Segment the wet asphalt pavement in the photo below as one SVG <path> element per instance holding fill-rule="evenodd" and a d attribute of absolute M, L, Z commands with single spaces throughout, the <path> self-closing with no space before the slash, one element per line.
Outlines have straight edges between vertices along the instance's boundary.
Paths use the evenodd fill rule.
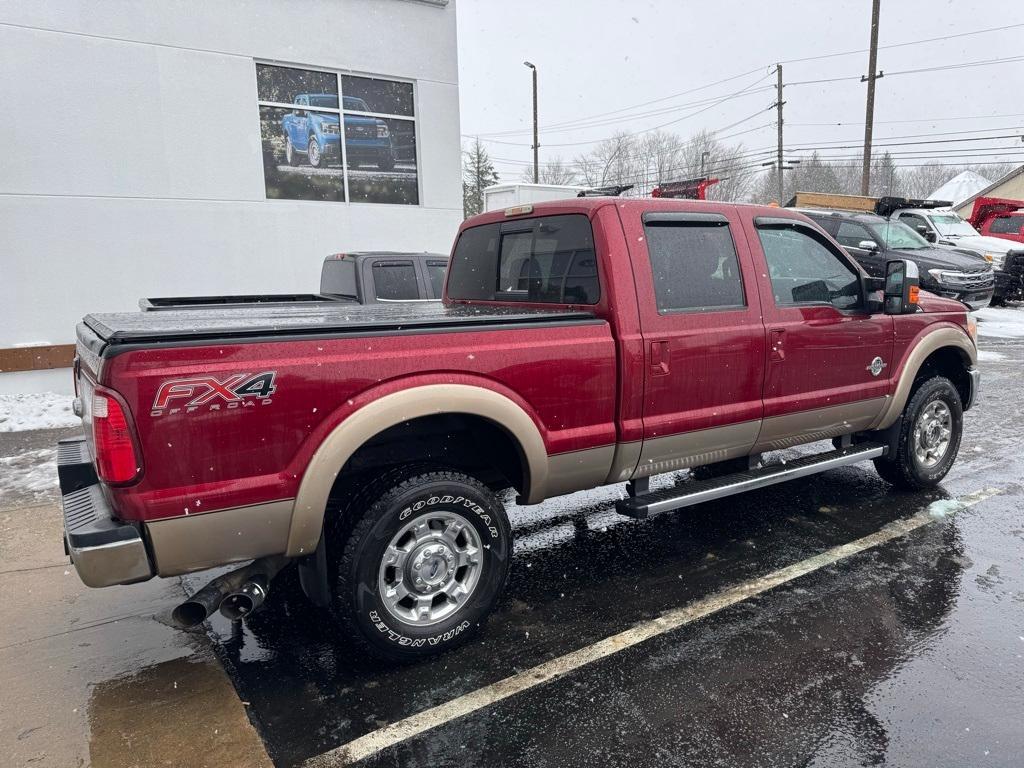
<path fill-rule="evenodd" d="M 477 640 L 452 653 L 414 666 L 389 669 L 366 663 L 333 641 L 331 624 L 299 600 L 279 591 L 269 608 L 239 628 L 216 616 L 209 635 L 275 765 L 293 767 L 394 723 L 676 609 L 872 533 L 890 523 L 932 508 L 936 520 L 901 537 L 701 619 L 373 753 L 359 763 L 368 766 L 592 766 L 596 765 L 851 766 L 1017 766 L 1024 763 L 1024 610 L 1024 421 L 1024 343 L 996 340 L 983 346 L 1001 359 L 983 361 L 983 402 L 968 415 L 960 459 L 939 491 L 914 494 L 893 492 L 866 464 L 641 521 L 620 518 L 612 510 L 618 487 L 553 500 L 537 508 L 512 508 L 517 545 L 507 598 Z M 965 510 L 946 501 L 986 488 L 1002 492 Z M 315 764 L 344 764 L 336 751 Z M 685 472 L 665 482 L 686 482 Z"/>
<path fill-rule="evenodd" d="M 245 713 L 275 766 L 345 764 L 337 749 L 368 734 L 680 608 L 758 579 L 931 509 L 935 519 L 916 530 L 565 674 L 374 752 L 358 763 L 364 766 L 862 766 L 1020 766 L 1024 756 L 1024 339 L 983 342 L 983 400 L 968 416 L 960 457 L 941 489 L 925 494 L 895 493 L 865 464 L 639 522 L 613 512 L 620 486 L 557 499 L 535 508 L 511 508 L 517 546 L 506 600 L 480 635 L 460 650 L 413 666 L 385 668 L 351 656 L 326 618 L 285 589 L 274 588 L 267 608 L 237 627 L 216 615 L 206 635 L 174 633 L 153 618 L 182 592 L 175 580 L 90 592 L 65 572 L 50 510 L 55 491 L 42 487 L 3 492 L 0 587 L 5 603 L 0 649 L 0 683 L 7 689 L 0 725 L 11 765 L 256 765 L 261 757 L 246 733 Z M 0 456 L 45 451 L 62 432 L 0 434 Z M 962 510 L 949 501 L 985 488 L 1001 493 Z M 39 540 L 40 562 L 19 561 L 27 530 Z M 210 577 L 201 573 L 185 580 L 190 591 Z M 65 745 L 72 731 L 88 746 Z M 684 472 L 661 482 L 686 482 Z"/>

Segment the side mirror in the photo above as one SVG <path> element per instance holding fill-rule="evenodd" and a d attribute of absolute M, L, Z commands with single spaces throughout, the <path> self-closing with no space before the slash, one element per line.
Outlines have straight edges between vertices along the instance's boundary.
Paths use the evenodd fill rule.
<path fill-rule="evenodd" d="M 921 233 L 925 240 L 931 243 L 935 243 L 937 240 L 937 234 L 933 231 L 929 230 Z"/>
<path fill-rule="evenodd" d="M 878 251 L 878 246 L 876 242 L 872 240 L 863 240 L 859 242 L 857 248 L 868 251 Z"/>
<path fill-rule="evenodd" d="M 883 312 L 884 308 L 884 291 L 886 283 L 885 279 L 880 277 L 866 276 L 863 279 L 863 294 L 865 298 L 865 305 L 866 311 L 870 314 L 877 314 Z"/>
<path fill-rule="evenodd" d="M 919 271 L 915 262 L 906 260 L 892 260 L 887 262 L 884 292 L 884 313 L 891 315 L 909 314 L 917 311 L 918 307 L 919 287 Z"/>
<path fill-rule="evenodd" d="M 926 225 L 922 224 L 918 224 L 915 228 L 917 232 L 925 237 L 930 230 Z"/>

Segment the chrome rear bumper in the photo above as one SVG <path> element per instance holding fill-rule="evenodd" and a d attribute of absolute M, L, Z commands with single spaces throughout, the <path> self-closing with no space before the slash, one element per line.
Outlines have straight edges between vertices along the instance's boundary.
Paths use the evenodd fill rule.
<path fill-rule="evenodd" d="M 83 583 L 91 587 L 101 587 L 145 581 L 154 575 L 142 536 L 136 527 L 115 520 L 96 476 L 84 438 L 61 440 L 58 445 L 58 472 L 62 496 L 65 547 Z"/>

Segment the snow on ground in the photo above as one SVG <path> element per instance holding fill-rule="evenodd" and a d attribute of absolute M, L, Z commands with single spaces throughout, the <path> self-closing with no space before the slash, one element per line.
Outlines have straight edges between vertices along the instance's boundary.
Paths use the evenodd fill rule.
<path fill-rule="evenodd" d="M 56 463 L 57 448 L 45 448 L 7 457 L 0 457 L 0 507 L 6 506 L 4 500 L 11 496 L 21 498 L 29 497 L 42 498 L 51 495 L 58 486 Z"/>
<path fill-rule="evenodd" d="M 977 355 L 979 361 L 988 362 L 993 362 L 1007 359 L 1005 355 L 1001 353 L 989 350 L 979 350 Z"/>
<path fill-rule="evenodd" d="M 0 395 L 0 432 L 14 432 L 38 429 L 78 426 L 82 422 L 72 413 L 72 397 L 50 392 L 45 393 Z"/>
<path fill-rule="evenodd" d="M 978 321 L 979 336 L 995 338 L 1024 338 L 1024 306 L 1008 307 L 989 307 L 971 314 Z"/>

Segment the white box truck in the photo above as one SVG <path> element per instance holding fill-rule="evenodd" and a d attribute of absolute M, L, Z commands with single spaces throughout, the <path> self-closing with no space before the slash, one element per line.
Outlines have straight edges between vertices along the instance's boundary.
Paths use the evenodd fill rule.
<path fill-rule="evenodd" d="M 580 192 L 590 189 L 589 187 L 566 185 L 555 185 L 524 183 L 509 183 L 490 186 L 483 190 L 483 211 L 498 210 L 514 206 L 545 201 L 572 198 L 576 198 Z"/>

